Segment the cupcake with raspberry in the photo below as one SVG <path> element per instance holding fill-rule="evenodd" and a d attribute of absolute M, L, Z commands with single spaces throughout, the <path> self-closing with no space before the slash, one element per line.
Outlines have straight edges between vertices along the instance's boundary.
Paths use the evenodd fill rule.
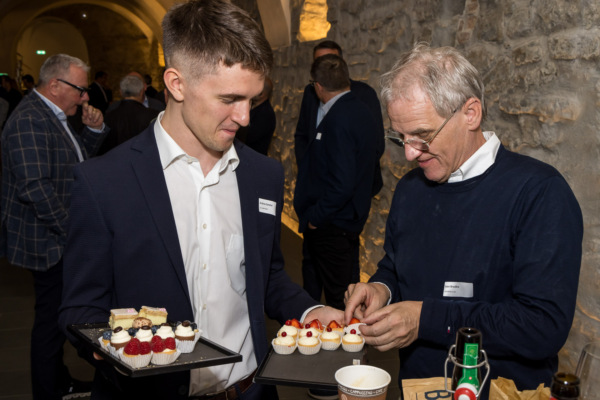
<path fill-rule="evenodd" d="M 306 336 L 299 338 L 297 345 L 298 345 L 298 349 L 301 354 L 308 355 L 312 355 L 317 354 L 320 350 L 321 346 L 321 342 L 317 336 L 313 336 L 312 332 L 308 331 Z"/>
<path fill-rule="evenodd" d="M 339 333 L 335 331 L 331 327 L 327 327 L 326 329 L 320 337 L 322 343 L 322 347 L 324 350 L 328 350 L 332 351 L 338 349 L 341 343 L 341 338 Z"/>
<path fill-rule="evenodd" d="M 195 324 L 194 324 L 189 321 L 185 321 L 179 324 L 178 324 L 174 332 L 176 341 L 177 349 L 181 351 L 181 353 L 191 353 L 194 349 L 196 342 L 199 340 L 201 332 L 195 328 Z"/>
<path fill-rule="evenodd" d="M 355 329 L 352 329 L 349 333 L 345 334 L 342 338 L 342 347 L 345 351 L 350 352 L 358 352 L 362 350 L 364 346 L 365 341 L 363 337 L 359 335 Z"/>
<path fill-rule="evenodd" d="M 294 337 L 288 334 L 284 331 L 279 334 L 276 338 L 272 340 L 272 345 L 275 352 L 279 354 L 286 355 L 292 354 L 296 348 L 296 341 Z"/>
<path fill-rule="evenodd" d="M 162 339 L 159 335 L 155 335 L 152 339 L 151 344 L 153 355 L 151 360 L 152 364 L 159 365 L 165 365 L 173 363 L 177 359 L 181 353 L 176 347 L 176 342 L 173 337 L 169 337 Z"/>
<path fill-rule="evenodd" d="M 121 360 L 133 368 L 141 368 L 146 366 L 149 364 L 152 357 L 151 347 L 149 342 L 141 342 L 136 338 L 132 338 L 129 342 L 124 348 L 120 349 L 118 353 Z"/>
<path fill-rule="evenodd" d="M 314 337 L 318 338 L 321 334 L 322 332 L 317 329 L 313 327 L 309 327 L 308 324 L 305 328 L 300 330 L 298 334 L 299 334 L 299 338 L 306 337 L 310 331 L 312 337 Z"/>

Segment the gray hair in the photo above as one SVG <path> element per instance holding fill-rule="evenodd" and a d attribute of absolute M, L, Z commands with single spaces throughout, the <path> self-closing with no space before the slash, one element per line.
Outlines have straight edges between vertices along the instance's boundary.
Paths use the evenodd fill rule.
<path fill-rule="evenodd" d="M 57 54 L 50 57 L 42 64 L 40 71 L 38 86 L 44 87 L 51 79 L 60 78 L 64 79 L 68 76 L 71 65 L 83 69 L 87 74 L 89 71 L 89 66 L 84 62 L 78 58 L 70 56 L 66 54 Z"/>
<path fill-rule="evenodd" d="M 129 97 L 139 97 L 144 89 L 144 82 L 138 76 L 132 75 L 127 75 L 121 79 L 120 84 L 120 90 L 122 97 L 126 98 Z"/>
<path fill-rule="evenodd" d="M 408 99 L 412 92 L 411 90 L 416 86 L 426 93 L 438 115 L 445 117 L 450 116 L 452 112 L 463 105 L 470 98 L 476 98 L 480 100 L 482 107 L 482 121 L 486 116 L 487 112 L 484 100 L 484 84 L 477 69 L 457 50 L 452 47 L 431 48 L 427 43 L 417 43 L 410 51 L 401 55 L 391 70 L 381 76 L 381 97 L 385 104 L 400 99 Z"/>

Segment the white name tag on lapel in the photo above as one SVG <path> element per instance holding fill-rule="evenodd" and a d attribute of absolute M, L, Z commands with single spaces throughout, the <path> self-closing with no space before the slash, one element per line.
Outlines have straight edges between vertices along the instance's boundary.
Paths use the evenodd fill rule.
<path fill-rule="evenodd" d="M 473 283 L 459 282 L 445 282 L 444 286 L 443 297 L 454 297 L 473 298 Z"/>
<path fill-rule="evenodd" d="M 323 133 L 318 132 L 315 139 L 317 140 L 321 140 L 322 134 Z"/>
<path fill-rule="evenodd" d="M 259 198 L 259 212 L 267 214 L 270 214 L 274 216 L 276 215 L 276 202 L 269 200 Z"/>

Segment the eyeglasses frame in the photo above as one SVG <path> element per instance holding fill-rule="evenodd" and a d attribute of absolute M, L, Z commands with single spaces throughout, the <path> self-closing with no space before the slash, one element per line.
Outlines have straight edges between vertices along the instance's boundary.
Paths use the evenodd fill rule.
<path fill-rule="evenodd" d="M 60 78 L 56 78 L 57 80 L 68 85 L 77 90 L 80 91 L 80 97 L 82 97 L 86 94 L 85 93 L 89 92 L 89 90 L 90 89 L 75 85 L 67 81 Z"/>
<path fill-rule="evenodd" d="M 388 134 L 392 133 L 396 135 L 401 135 L 400 133 L 390 128 L 387 129 L 385 138 L 389 140 L 400 147 L 405 147 L 405 145 L 408 145 L 419 151 L 429 151 L 430 144 L 449 121 L 453 117 L 460 107 L 458 107 L 449 115 L 438 129 L 434 133 L 430 139 L 426 141 L 421 139 L 410 139 L 406 141 L 400 137 L 396 136 L 391 136 Z M 425 147 L 426 148 L 418 148 L 413 145 L 415 142 Z"/>

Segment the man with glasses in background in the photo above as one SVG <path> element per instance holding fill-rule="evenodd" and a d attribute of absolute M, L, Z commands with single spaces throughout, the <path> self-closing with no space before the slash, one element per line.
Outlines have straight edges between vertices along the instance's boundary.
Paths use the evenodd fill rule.
<path fill-rule="evenodd" d="M 88 104 L 87 84 L 89 67 L 82 60 L 63 54 L 58 54 L 48 58 L 41 67 L 38 87 L 22 100 L 6 122 L 1 138 L 2 154 L 2 184 L 0 253 L 13 265 L 32 270 L 36 298 L 34 322 L 31 339 L 31 366 L 33 399 L 58 399 L 81 392 L 90 392 L 81 382 L 72 379 L 62 359 L 65 336 L 58 327 L 58 314 L 62 293 L 62 255 L 65 242 L 74 165 L 95 154 L 109 129 L 104 126 L 102 112 Z M 73 131 L 67 122 L 67 116 L 73 115 L 81 104 L 82 121 L 86 128 L 79 134 Z"/>
<path fill-rule="evenodd" d="M 350 285 L 346 294 L 346 323 L 354 315 L 367 324 L 360 329 L 367 343 L 382 351 L 398 347 L 400 356 L 400 388 L 404 379 L 440 376 L 450 347 L 455 342 L 457 329 L 471 326 L 482 332 L 482 345 L 489 358 L 491 380 L 500 376 L 514 380 L 519 390 L 534 389 L 541 383 L 549 385 L 558 365 L 558 352 L 565 343 L 573 320 L 581 258 L 583 229 L 581 210 L 568 184 L 556 169 L 537 160 L 508 151 L 493 132 L 482 132 L 481 124 L 486 114 L 483 82 L 477 70 L 453 47 L 434 49 L 419 43 L 399 59 L 392 69 L 382 77 L 382 97 L 386 105 L 392 128 L 387 135 L 403 147 L 407 160 L 417 162 L 419 167 L 406 174 L 397 185 L 387 223 L 384 248 L 386 253 L 369 283 Z M 489 385 L 480 398 L 488 398 Z"/>

